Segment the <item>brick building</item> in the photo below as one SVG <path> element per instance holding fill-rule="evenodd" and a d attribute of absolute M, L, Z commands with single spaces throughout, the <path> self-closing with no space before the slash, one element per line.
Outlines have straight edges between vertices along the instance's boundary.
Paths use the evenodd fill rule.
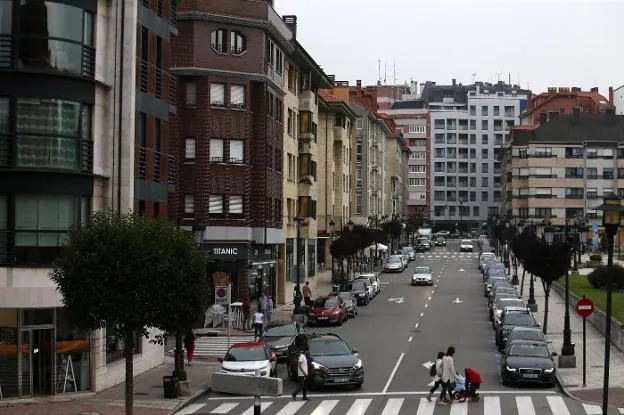
<path fill-rule="evenodd" d="M 599 90 L 596 86 L 589 91 L 582 91 L 581 88 L 575 87 L 570 88 L 564 87 L 556 88 L 551 86 L 548 91 L 531 97 L 528 101 L 528 105 L 520 115 L 520 125 L 540 125 L 544 119 L 548 120 L 555 117 L 560 114 L 563 115 L 572 114 L 573 108 L 578 107 L 581 112 L 588 114 L 595 114 L 602 113 L 611 106 L 607 98 L 599 94 Z"/>

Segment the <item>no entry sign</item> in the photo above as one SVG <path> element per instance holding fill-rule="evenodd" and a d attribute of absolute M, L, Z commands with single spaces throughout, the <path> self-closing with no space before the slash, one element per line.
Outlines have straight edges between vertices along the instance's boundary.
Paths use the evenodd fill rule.
<path fill-rule="evenodd" d="M 593 313 L 594 307 L 593 303 L 590 299 L 584 298 L 580 298 L 576 304 L 576 313 L 583 317 L 587 317 Z"/>

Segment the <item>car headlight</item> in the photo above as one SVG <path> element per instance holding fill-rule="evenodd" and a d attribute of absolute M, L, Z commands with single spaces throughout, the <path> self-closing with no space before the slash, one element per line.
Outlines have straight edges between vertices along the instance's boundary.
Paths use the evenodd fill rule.
<path fill-rule="evenodd" d="M 553 368 L 545 369 L 544 368 L 544 373 L 552 373 L 554 370 L 554 366 Z"/>
<path fill-rule="evenodd" d="M 355 368 L 353 369 L 358 369 L 362 367 L 362 361 L 360 360 L 358 360 L 353 367 Z"/>
<path fill-rule="evenodd" d="M 516 372 L 516 369 L 508 366 L 507 364 L 506 366 L 506 370 L 510 372 Z"/>
<path fill-rule="evenodd" d="M 365 295 L 365 293 L 361 293 L 360 292 L 359 297 L 364 297 Z"/>
<path fill-rule="evenodd" d="M 311 364 L 313 369 L 316 370 L 324 372 L 327 372 L 328 370 L 326 367 L 316 362 L 312 362 L 312 364 Z"/>

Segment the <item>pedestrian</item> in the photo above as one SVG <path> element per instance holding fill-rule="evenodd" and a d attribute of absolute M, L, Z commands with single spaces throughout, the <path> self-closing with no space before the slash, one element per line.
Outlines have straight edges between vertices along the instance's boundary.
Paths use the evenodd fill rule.
<path fill-rule="evenodd" d="M 437 359 L 433 365 L 435 369 L 434 380 L 433 378 L 434 384 L 426 398 L 431 403 L 431 398 L 433 394 L 438 388 L 442 386 L 441 374 L 442 370 L 441 368 L 442 360 L 445 354 L 444 352 L 438 352 Z"/>
<path fill-rule="evenodd" d="M 267 303 L 266 316 L 267 324 L 270 323 L 271 323 L 273 308 L 274 308 L 274 304 L 271 296 L 269 295 L 267 299 Z"/>
<path fill-rule="evenodd" d="M 266 295 L 263 293 L 262 293 L 259 299 L 259 305 L 262 313 L 266 315 L 266 313 L 268 302 Z"/>
<path fill-rule="evenodd" d="M 251 325 L 250 319 L 251 309 L 251 304 L 248 297 L 245 297 L 243 300 L 241 308 L 242 308 L 243 318 L 243 330 L 247 330 Z"/>
<path fill-rule="evenodd" d="M 292 393 L 293 400 L 296 400 L 296 397 L 299 392 L 302 392 L 302 400 L 308 400 L 307 395 L 306 383 L 308 374 L 308 363 L 307 358 L 305 354 L 305 350 L 300 350 L 300 354 L 298 358 L 297 366 L 298 380 L 298 384 L 296 388 Z"/>
<path fill-rule="evenodd" d="M 193 331 L 194 330 L 189 330 L 186 334 L 184 338 L 184 346 L 186 350 L 187 354 L 188 367 L 189 366 L 191 366 L 192 361 L 194 352 L 195 344 L 195 335 Z"/>
<path fill-rule="evenodd" d="M 441 367 L 442 388 L 439 401 L 440 404 L 451 403 L 452 401 L 452 392 L 454 387 L 454 383 L 457 377 L 457 373 L 454 366 L 454 362 L 453 357 L 455 353 L 455 346 L 449 346 L 447 350 L 446 355 L 442 358 Z M 448 392 L 448 398 L 445 397 Z"/>
<path fill-rule="evenodd" d="M 254 330 L 254 340 L 258 341 L 261 339 L 263 331 L 264 319 L 264 315 L 261 311 L 261 308 L 259 307 L 253 318 Z"/>
<path fill-rule="evenodd" d="M 307 280 L 302 290 L 303 298 L 304 296 L 304 301 L 307 306 L 310 306 L 311 302 L 312 292 L 312 290 L 309 284 L 309 280 L 308 282 Z"/>

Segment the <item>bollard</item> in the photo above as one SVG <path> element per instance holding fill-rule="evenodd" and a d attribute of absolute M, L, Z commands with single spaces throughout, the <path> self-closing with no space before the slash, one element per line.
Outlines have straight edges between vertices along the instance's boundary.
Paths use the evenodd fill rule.
<path fill-rule="evenodd" d="M 260 396 L 258 395 L 256 395 L 254 399 L 254 406 L 253 404 L 254 410 L 254 415 L 261 415 L 261 405 Z"/>

